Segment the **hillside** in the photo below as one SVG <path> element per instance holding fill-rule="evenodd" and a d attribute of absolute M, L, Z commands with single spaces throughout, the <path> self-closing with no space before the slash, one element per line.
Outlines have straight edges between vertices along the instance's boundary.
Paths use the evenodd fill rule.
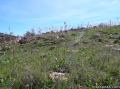
<path fill-rule="evenodd" d="M 94 89 L 98 87 L 98 89 L 101 89 L 102 85 L 104 87 L 110 86 L 108 87 L 115 87 L 120 86 L 120 65 L 119 67 L 120 61 L 120 26 L 118 25 L 119 26 L 97 27 L 78 29 L 72 29 L 67 31 L 55 32 L 44 34 L 36 39 L 22 44 L 18 43 L 14 44 L 3 44 L 9 46 L 8 48 L 4 48 L 4 50 L 1 50 L 0 59 L 0 89 Z"/>
<path fill-rule="evenodd" d="M 16 38 L 16 36 L 8 34 L 0 33 L 0 43 L 9 42 L 11 40 L 17 39 Z"/>

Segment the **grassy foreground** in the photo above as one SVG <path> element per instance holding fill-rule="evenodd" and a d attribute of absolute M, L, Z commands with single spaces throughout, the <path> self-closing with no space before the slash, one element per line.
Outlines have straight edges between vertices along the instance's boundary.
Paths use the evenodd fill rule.
<path fill-rule="evenodd" d="M 98 28 L 91 28 L 84 30 L 80 30 L 76 29 L 64 32 L 50 33 L 44 35 L 41 39 L 29 42 L 30 43 L 20 44 L 1 44 L 0 63 L 0 89 L 94 89 L 97 87 L 102 88 L 99 86 L 108 86 L 115 87 L 120 86 L 120 26 L 111 26 L 113 27 L 108 27 L 100 29 Z M 53 72 L 56 72 L 63 73 L 67 74 L 67 80 L 51 79 L 49 75 Z M 5 54 L 2 53 L 5 52 Z"/>

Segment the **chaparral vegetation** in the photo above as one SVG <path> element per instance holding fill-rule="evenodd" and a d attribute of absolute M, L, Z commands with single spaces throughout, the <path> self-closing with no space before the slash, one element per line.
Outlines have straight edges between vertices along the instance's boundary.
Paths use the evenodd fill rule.
<path fill-rule="evenodd" d="M 68 30 L 55 32 L 53 31 L 42 34 L 37 34 L 37 35 L 31 32 L 27 32 L 24 36 L 20 38 L 12 35 L 2 34 L 1 32 L 0 37 L 0 89 L 94 89 L 101 86 L 107 86 L 111 87 L 116 86 L 120 86 L 120 25 L 111 25 L 113 26 L 105 25 L 99 25 L 97 26 L 88 27 L 80 28 L 72 28 Z"/>

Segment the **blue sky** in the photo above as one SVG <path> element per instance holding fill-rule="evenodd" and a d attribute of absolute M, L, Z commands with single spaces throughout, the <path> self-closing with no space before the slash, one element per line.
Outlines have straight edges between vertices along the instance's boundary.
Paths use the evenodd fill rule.
<path fill-rule="evenodd" d="M 73 26 L 77 26 L 81 24 L 94 23 L 98 23 L 108 21 L 111 19 L 112 20 L 119 19 L 120 15 L 120 0 L 0 0 L 0 32 L 10 33 L 9 32 L 11 31 L 12 32 L 16 35 L 21 35 L 27 31 L 33 28 L 37 29 L 37 31 L 40 27 L 42 30 L 42 32 L 49 31 L 48 28 L 51 27 L 58 27 L 62 26 L 64 21 L 66 21 L 68 25 Z M 9 30 L 9 25 L 10 27 L 10 31 Z"/>

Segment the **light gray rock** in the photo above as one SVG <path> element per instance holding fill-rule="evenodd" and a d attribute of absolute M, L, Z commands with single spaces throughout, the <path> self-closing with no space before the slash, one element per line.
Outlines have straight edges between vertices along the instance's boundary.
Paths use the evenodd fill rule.
<path fill-rule="evenodd" d="M 67 81 L 68 79 L 68 74 L 67 73 L 55 72 L 50 72 L 49 77 L 53 80 L 58 80 Z"/>

